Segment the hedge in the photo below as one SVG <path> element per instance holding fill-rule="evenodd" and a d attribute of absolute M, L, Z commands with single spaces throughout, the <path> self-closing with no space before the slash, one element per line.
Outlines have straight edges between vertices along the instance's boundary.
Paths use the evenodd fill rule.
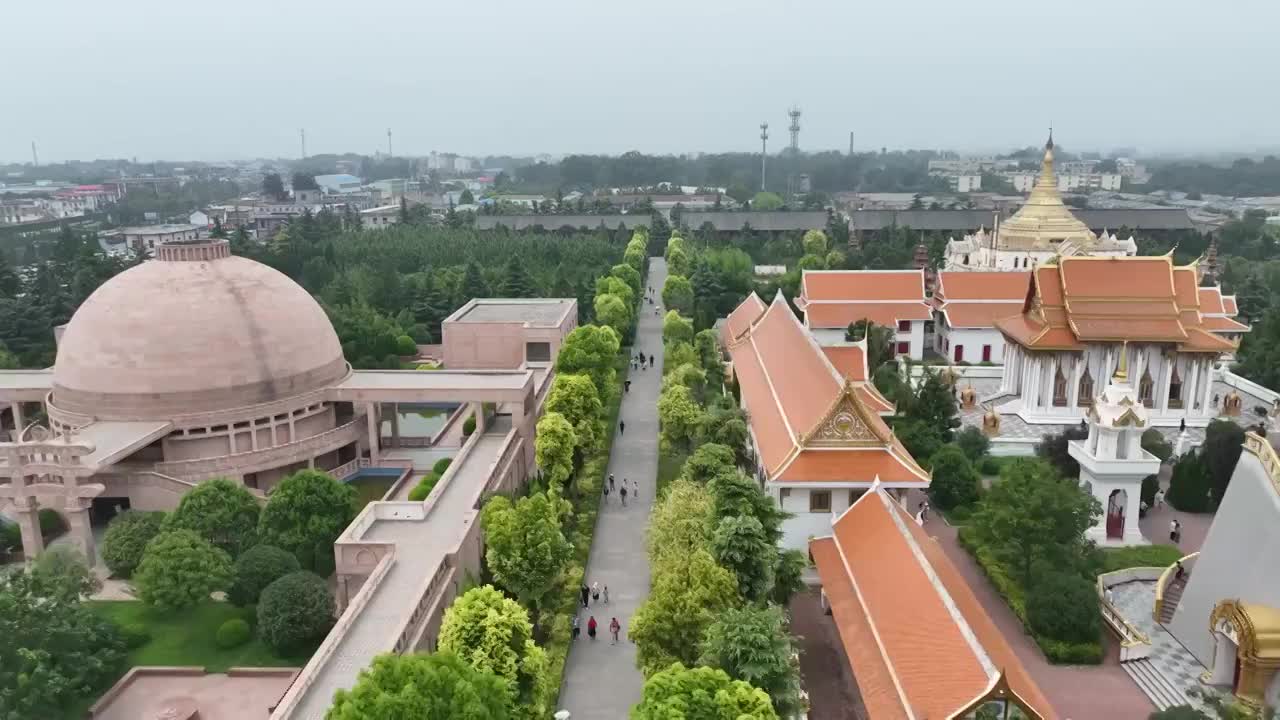
<path fill-rule="evenodd" d="M 452 458 L 443 458 L 436 461 L 432 468 L 432 473 L 442 476 L 447 470 L 451 466 Z"/>
<path fill-rule="evenodd" d="M 421 501 L 426 499 L 440 479 L 441 475 L 433 470 L 432 472 L 424 476 L 414 488 L 410 492 L 408 497 L 410 501 Z"/>
<path fill-rule="evenodd" d="M 1025 591 L 989 548 L 973 537 L 973 532 L 968 525 L 958 530 L 958 542 L 975 560 L 985 575 L 1005 601 L 1028 633 L 1050 662 L 1056 664 L 1101 664 L 1103 657 L 1101 637 L 1094 643 L 1072 643 L 1042 636 L 1032 631 L 1027 617 Z"/>
<path fill-rule="evenodd" d="M 244 619 L 234 618 L 226 621 L 220 625 L 216 632 L 215 643 L 220 649 L 230 649 L 242 646 L 251 639 L 252 633 L 249 625 Z"/>

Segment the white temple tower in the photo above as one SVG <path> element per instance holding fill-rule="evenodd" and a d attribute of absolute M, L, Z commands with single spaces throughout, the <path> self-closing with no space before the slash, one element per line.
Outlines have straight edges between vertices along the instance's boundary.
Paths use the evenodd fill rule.
<path fill-rule="evenodd" d="M 1102 505 L 1103 517 L 1085 534 L 1100 545 L 1130 545 L 1147 544 L 1138 525 L 1142 478 L 1158 473 L 1161 461 L 1141 447 L 1141 435 L 1147 427 L 1148 410 L 1140 401 L 1127 376 L 1127 345 L 1122 351 L 1119 365 L 1111 380 L 1100 396 L 1095 399 L 1088 413 L 1089 433 L 1087 440 L 1069 442 L 1069 454 L 1081 465 L 1080 482 Z"/>

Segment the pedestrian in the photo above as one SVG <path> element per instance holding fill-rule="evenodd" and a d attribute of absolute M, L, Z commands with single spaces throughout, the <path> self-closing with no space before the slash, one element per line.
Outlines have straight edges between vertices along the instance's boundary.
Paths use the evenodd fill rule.
<path fill-rule="evenodd" d="M 922 522 L 927 522 L 928 517 L 928 513 L 930 509 L 929 502 L 926 500 L 921 502 L 921 514 Z"/>
<path fill-rule="evenodd" d="M 1165 502 L 1165 491 L 1161 488 L 1156 491 L 1154 498 L 1156 508 L 1164 507 Z"/>
<path fill-rule="evenodd" d="M 633 481 L 631 484 L 633 499 L 638 499 L 639 493 L 638 481 Z"/>
<path fill-rule="evenodd" d="M 593 601 L 598 603 L 600 599 L 600 587 L 598 581 L 592 583 L 592 595 Z"/>
<path fill-rule="evenodd" d="M 1181 524 L 1179 520 L 1175 520 L 1175 525 L 1174 540 L 1175 544 L 1179 544 L 1181 537 Z"/>
<path fill-rule="evenodd" d="M 606 506 L 608 502 L 608 497 L 610 493 L 611 489 L 608 484 L 604 484 L 603 489 L 603 498 Z"/>
<path fill-rule="evenodd" d="M 1177 571 L 1176 569 L 1175 581 L 1181 581 L 1185 575 L 1185 569 L 1182 564 L 1181 560 L 1176 562 Z"/>
<path fill-rule="evenodd" d="M 1171 519 L 1169 527 L 1169 536 L 1170 540 L 1176 543 L 1176 539 L 1177 529 L 1178 524 L 1176 518 L 1175 519 Z"/>
<path fill-rule="evenodd" d="M 572 639 L 576 641 L 580 635 L 580 623 L 578 615 L 575 613 L 572 622 Z"/>
<path fill-rule="evenodd" d="M 624 478 L 624 483 L 620 491 L 620 496 L 621 502 L 624 507 L 626 506 L 626 500 L 628 492 Z"/>
<path fill-rule="evenodd" d="M 617 618 L 613 617 L 610 623 L 609 628 L 612 635 L 612 640 L 611 644 L 616 645 L 618 641 L 618 638 L 621 627 Z"/>
<path fill-rule="evenodd" d="M 625 434 L 625 421 L 620 421 L 619 424 L 619 428 L 620 434 Z"/>
<path fill-rule="evenodd" d="M 588 635 L 591 640 L 595 639 L 597 632 L 597 622 L 593 615 L 589 619 L 587 627 L 588 629 Z"/>
<path fill-rule="evenodd" d="M 615 487 L 615 479 L 614 474 L 610 473 L 608 479 L 608 485 L 611 492 Z"/>
<path fill-rule="evenodd" d="M 609 592 L 607 584 L 604 584 L 602 591 L 603 601 L 605 604 L 609 604 Z"/>
<path fill-rule="evenodd" d="M 625 392 L 629 393 L 631 382 L 630 380 L 625 380 L 624 383 L 624 388 Z M 633 369 L 635 368 L 635 364 L 633 362 Z"/>
<path fill-rule="evenodd" d="M 589 607 L 589 589 L 584 581 L 580 588 L 580 596 L 583 608 Z"/>

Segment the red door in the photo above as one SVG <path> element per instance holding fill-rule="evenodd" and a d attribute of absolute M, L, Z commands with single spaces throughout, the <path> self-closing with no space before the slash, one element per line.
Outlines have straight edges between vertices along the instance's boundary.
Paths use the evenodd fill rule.
<path fill-rule="evenodd" d="M 988 345 L 984 345 L 982 352 L 982 362 L 991 362 L 992 346 Z"/>
<path fill-rule="evenodd" d="M 954 361 L 958 363 L 963 361 L 963 345 L 956 345 L 954 352 Z"/>
<path fill-rule="evenodd" d="M 909 354 L 909 342 L 898 342 L 897 345 L 897 354 L 901 355 L 905 355 Z"/>

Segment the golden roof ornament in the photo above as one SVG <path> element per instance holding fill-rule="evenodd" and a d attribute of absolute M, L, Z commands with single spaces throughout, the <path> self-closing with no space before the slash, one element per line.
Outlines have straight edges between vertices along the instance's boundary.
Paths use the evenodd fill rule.
<path fill-rule="evenodd" d="M 1112 379 L 1117 382 L 1124 383 L 1128 381 L 1127 366 L 1127 340 L 1122 345 L 1121 355 L 1119 363 Z"/>

